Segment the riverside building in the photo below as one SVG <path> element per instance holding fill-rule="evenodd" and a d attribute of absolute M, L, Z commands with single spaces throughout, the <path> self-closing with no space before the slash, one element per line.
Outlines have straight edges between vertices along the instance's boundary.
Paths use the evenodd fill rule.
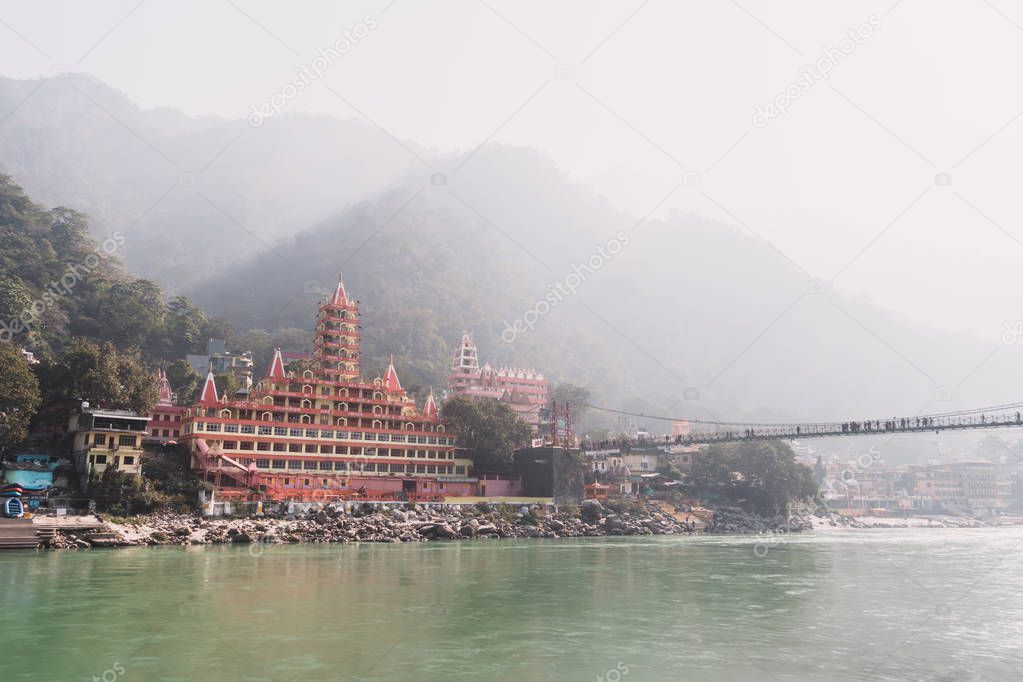
<path fill-rule="evenodd" d="M 310 366 L 299 375 L 287 374 L 280 349 L 276 350 L 266 375 L 253 385 L 244 401 L 218 396 L 212 372 L 207 377 L 199 400 L 185 411 L 181 437 L 190 450 L 192 468 L 226 495 L 257 495 L 276 500 L 359 499 L 413 499 L 441 502 L 445 497 L 477 494 L 477 483 L 470 460 L 458 457 L 454 435 L 446 432 L 431 391 L 421 410 L 402 387 L 392 361 L 382 377 L 368 381 L 361 378 L 359 303 L 349 297 L 340 278 L 334 293 L 319 306 Z"/>

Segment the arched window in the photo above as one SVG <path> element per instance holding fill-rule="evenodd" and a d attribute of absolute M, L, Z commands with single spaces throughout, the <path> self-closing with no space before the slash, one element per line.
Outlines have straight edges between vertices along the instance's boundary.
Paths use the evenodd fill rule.
<path fill-rule="evenodd" d="M 229 418 L 233 415 L 232 414 L 230 410 L 225 408 L 220 411 L 220 417 L 225 418 Z"/>
<path fill-rule="evenodd" d="M 404 429 L 407 430 L 415 430 L 415 426 L 413 422 L 409 422 L 404 425 Z"/>
<path fill-rule="evenodd" d="M 342 411 L 346 412 L 350 410 L 347 403 L 343 402 L 339 403 L 338 402 L 337 409 L 338 411 Z"/>
<path fill-rule="evenodd" d="M 373 399 L 378 400 L 383 400 L 384 396 L 382 392 L 378 391 L 374 391 L 373 394 Z"/>
<path fill-rule="evenodd" d="M 314 373 L 310 370 L 306 369 L 303 373 L 303 378 L 310 379 L 314 378 Z"/>
<path fill-rule="evenodd" d="M 339 417 L 336 421 L 336 425 L 339 426 L 347 426 L 347 419 L 343 417 Z"/>
<path fill-rule="evenodd" d="M 378 429 L 383 428 L 383 424 L 382 424 L 381 420 L 373 420 L 372 423 L 372 428 L 374 428 Z"/>
<path fill-rule="evenodd" d="M 301 402 L 301 407 L 304 408 L 310 408 L 314 405 L 312 405 L 312 401 L 309 399 L 302 399 Z"/>
<path fill-rule="evenodd" d="M 300 418 L 300 423 L 304 423 L 306 424 L 311 423 L 311 419 L 309 415 L 301 415 Z"/>
<path fill-rule="evenodd" d="M 310 384 L 306 384 L 302 386 L 302 393 L 307 394 L 312 394 L 313 392 L 313 388 Z"/>
<path fill-rule="evenodd" d="M 273 418 L 272 413 L 268 412 L 263 412 L 260 417 L 262 421 L 272 421 Z"/>
<path fill-rule="evenodd" d="M 383 414 L 383 407 L 379 405 L 374 405 L 372 408 L 372 413 L 375 414 Z"/>
<path fill-rule="evenodd" d="M 263 403 L 266 404 L 273 404 L 273 397 L 268 395 L 263 398 Z"/>
<path fill-rule="evenodd" d="M 443 433 L 445 430 L 444 426 L 441 424 L 436 427 L 437 432 Z"/>

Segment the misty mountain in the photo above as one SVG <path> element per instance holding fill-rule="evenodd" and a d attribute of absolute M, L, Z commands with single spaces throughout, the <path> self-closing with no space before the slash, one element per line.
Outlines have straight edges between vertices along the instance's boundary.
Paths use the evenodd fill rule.
<path fill-rule="evenodd" d="M 363 302 L 364 374 L 379 372 L 392 352 L 406 384 L 443 385 L 453 345 L 464 329 L 474 333 L 484 361 L 533 366 L 555 379 L 591 387 L 596 403 L 657 415 L 710 419 L 814 420 L 879 418 L 1010 402 L 1021 371 L 1015 346 L 987 347 L 971 338 L 916 324 L 867 301 L 854 300 L 813 281 L 771 246 L 742 228 L 688 213 L 647 220 L 616 209 L 585 186 L 572 182 L 550 159 L 530 149 L 496 145 L 444 157 L 412 148 L 429 162 L 430 169 L 370 124 L 321 116 L 290 116 L 253 128 L 243 121 L 187 117 L 171 110 L 141 111 L 117 92 L 87 77 L 38 81 L 0 81 L 0 111 L 14 110 L 0 126 L 0 167 L 43 203 L 67 205 L 86 212 L 99 232 L 120 228 L 128 238 L 121 255 L 131 271 L 191 296 L 212 314 L 226 316 L 238 329 L 310 329 L 317 302 L 343 269 L 348 289 Z M 514 335 L 507 325 L 534 313 L 533 329 Z M 608 257 L 596 255 L 618 241 L 620 248 Z"/>
<path fill-rule="evenodd" d="M 34 199 L 46 205 L 64 205 L 86 214 L 97 237 L 119 229 L 128 237 L 120 255 L 130 270 L 155 280 L 172 290 L 208 276 L 227 263 L 265 248 L 269 244 L 378 191 L 409 166 L 409 154 L 370 124 L 321 116 L 271 119 L 254 128 L 244 120 L 229 121 L 214 117 L 191 118 L 171 109 L 141 110 L 119 92 L 86 75 L 41 80 L 0 79 L 0 172 L 10 174 Z"/>
<path fill-rule="evenodd" d="M 569 182 L 550 160 L 529 149 L 489 145 L 439 187 L 412 176 L 381 198 L 361 203 L 204 284 L 192 294 L 214 314 L 225 315 L 241 327 L 310 326 L 319 290 L 328 288 L 342 269 L 347 288 L 363 302 L 364 371 L 372 376 L 393 352 L 415 382 L 443 385 L 452 345 L 464 329 L 474 332 L 482 358 L 495 363 L 534 365 L 554 378 L 589 386 L 599 404 L 662 415 L 708 419 L 815 420 L 879 418 L 1009 402 L 1018 371 L 1011 348 L 992 349 L 970 338 L 917 325 L 868 302 L 850 299 L 807 277 L 773 247 L 741 229 L 695 215 L 673 214 L 662 220 L 646 220 L 615 210 L 585 187 Z M 535 329 L 516 335 L 505 331 L 547 296 L 579 270 L 588 274 L 573 290 L 536 319 Z M 591 272 L 577 269 L 622 234 L 630 241 Z M 455 158 L 438 160 L 439 169 L 458 166 Z"/>

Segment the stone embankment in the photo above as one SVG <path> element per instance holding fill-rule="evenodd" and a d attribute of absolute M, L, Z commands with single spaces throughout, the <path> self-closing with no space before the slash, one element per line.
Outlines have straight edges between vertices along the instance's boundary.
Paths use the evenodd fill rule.
<path fill-rule="evenodd" d="M 355 509 L 351 513 L 329 508 L 295 518 L 270 518 L 214 519 L 197 516 L 155 514 L 141 519 L 136 523 L 110 523 L 103 533 L 59 533 L 45 545 L 54 548 L 80 548 L 93 546 L 243 544 L 385 542 L 389 543 L 482 538 L 550 538 L 680 534 L 692 532 L 686 524 L 651 506 L 617 512 L 593 500 L 587 500 L 577 507 L 553 512 L 536 506 L 516 508 L 485 506 L 473 506 L 423 509 Z"/>

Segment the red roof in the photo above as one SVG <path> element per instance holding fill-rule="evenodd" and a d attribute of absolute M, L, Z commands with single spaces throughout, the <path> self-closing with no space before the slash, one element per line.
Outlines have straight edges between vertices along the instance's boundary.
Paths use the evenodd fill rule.
<path fill-rule="evenodd" d="M 423 412 L 424 416 L 428 418 L 436 418 L 438 413 L 437 407 L 435 402 L 432 388 L 426 400 Z"/>
<path fill-rule="evenodd" d="M 393 359 L 389 365 L 386 373 L 385 382 L 386 389 L 390 392 L 397 392 L 402 390 L 402 388 L 395 369 L 393 365 Z"/>
<path fill-rule="evenodd" d="M 286 376 L 281 352 L 280 348 L 275 349 L 273 358 L 266 377 L 282 382 L 286 380 Z"/>
<path fill-rule="evenodd" d="M 209 407 L 216 406 L 219 401 L 213 373 L 209 372 L 205 381 L 199 401 L 201 405 Z"/>
<path fill-rule="evenodd" d="M 330 305 L 343 306 L 347 305 L 347 298 L 342 279 L 340 273 L 338 283 L 330 301 Z"/>

